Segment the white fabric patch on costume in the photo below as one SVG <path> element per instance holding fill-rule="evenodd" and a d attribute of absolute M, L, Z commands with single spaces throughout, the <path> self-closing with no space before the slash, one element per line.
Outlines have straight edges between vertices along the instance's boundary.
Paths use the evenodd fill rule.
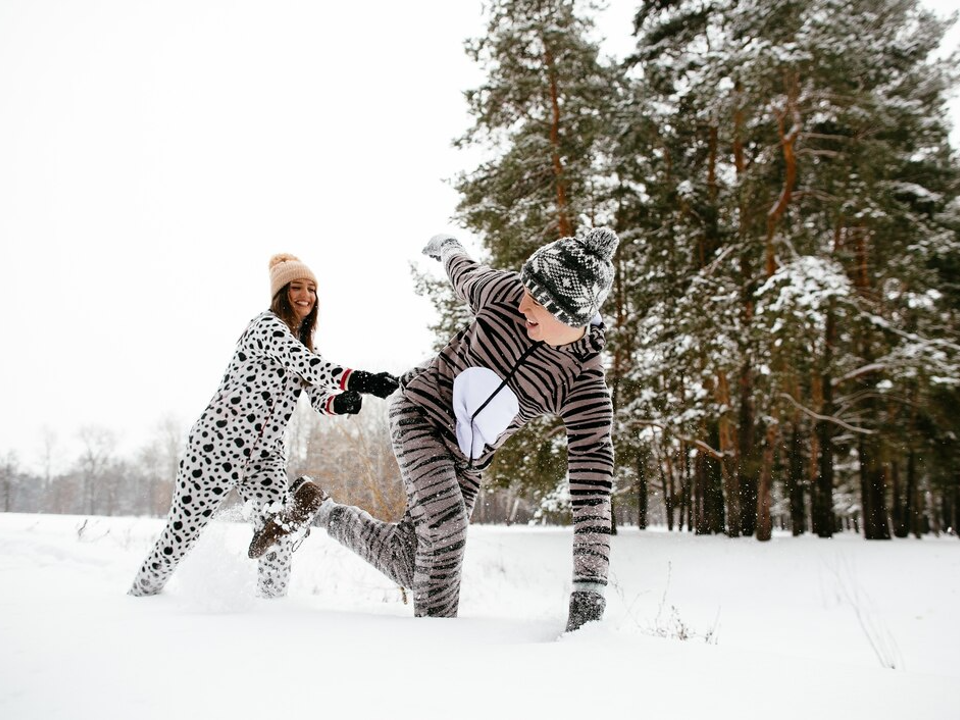
<path fill-rule="evenodd" d="M 493 446 L 497 439 L 519 413 L 519 401 L 508 385 L 497 391 L 503 381 L 494 371 L 483 367 L 472 367 L 466 369 L 455 378 L 453 386 L 453 407 L 457 421 L 456 434 L 459 447 L 467 458 L 476 459 L 482 456 L 484 445 Z M 471 422 L 471 418 L 489 398 L 489 402 Z"/>

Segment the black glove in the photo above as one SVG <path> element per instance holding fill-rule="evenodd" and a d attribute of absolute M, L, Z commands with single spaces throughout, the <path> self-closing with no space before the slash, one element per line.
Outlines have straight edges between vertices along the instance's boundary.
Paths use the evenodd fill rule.
<path fill-rule="evenodd" d="M 332 407 L 334 413 L 339 415 L 346 414 L 355 414 L 359 413 L 362 403 L 362 397 L 357 391 L 345 391 L 335 396 L 333 400 Z"/>
<path fill-rule="evenodd" d="M 397 378 L 387 372 L 373 373 L 360 370 L 353 370 L 347 382 L 347 388 L 356 392 L 367 394 L 372 394 L 380 398 L 386 398 L 400 386 Z"/>
<path fill-rule="evenodd" d="M 602 618 L 605 607 L 605 598 L 598 593 L 586 591 L 574 591 L 571 595 L 569 609 L 569 616 L 566 631 L 570 632 L 579 629 L 585 622 L 597 621 Z"/>

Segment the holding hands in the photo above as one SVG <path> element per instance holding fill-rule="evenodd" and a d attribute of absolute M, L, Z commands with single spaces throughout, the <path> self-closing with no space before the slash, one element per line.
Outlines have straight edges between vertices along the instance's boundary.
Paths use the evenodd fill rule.
<path fill-rule="evenodd" d="M 386 372 L 375 373 L 359 370 L 352 370 L 347 381 L 347 389 L 334 396 L 332 403 L 332 412 L 337 415 L 358 414 L 362 406 L 362 394 L 372 394 L 380 398 L 386 398 L 399 387 L 399 382 L 396 377 Z"/>
<path fill-rule="evenodd" d="M 380 398 L 386 398 L 399 387 L 399 382 L 396 377 L 386 372 L 375 373 L 359 370 L 354 370 L 347 381 L 347 389 L 356 393 L 372 394 Z"/>

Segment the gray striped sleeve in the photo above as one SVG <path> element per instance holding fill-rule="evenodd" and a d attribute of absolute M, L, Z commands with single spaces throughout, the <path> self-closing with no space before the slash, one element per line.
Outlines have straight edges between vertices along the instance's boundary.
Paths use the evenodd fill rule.
<path fill-rule="evenodd" d="M 443 258 L 444 266 L 456 294 L 476 313 L 490 302 L 516 286 L 516 273 L 493 269 L 474 260 L 459 246 L 448 246 L 444 248 Z"/>
<path fill-rule="evenodd" d="M 609 563 L 611 520 L 611 496 L 614 461 L 614 455 L 611 435 L 612 421 L 612 405 L 609 391 L 604 380 L 602 368 L 596 366 L 586 368 L 576 382 L 561 411 L 561 416 L 566 426 L 568 439 L 568 478 L 574 518 L 574 589 L 588 589 L 593 591 L 606 585 Z"/>

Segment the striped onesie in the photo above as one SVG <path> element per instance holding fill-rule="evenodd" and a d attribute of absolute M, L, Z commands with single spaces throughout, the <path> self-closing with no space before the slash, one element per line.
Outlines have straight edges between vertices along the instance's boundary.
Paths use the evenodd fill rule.
<path fill-rule="evenodd" d="M 390 406 L 391 434 L 407 497 L 407 509 L 398 524 L 379 521 L 360 509 L 327 501 L 316 518 L 332 537 L 353 550 L 400 585 L 413 589 L 415 615 L 456 617 L 467 525 L 479 492 L 482 471 L 490 464 L 496 450 L 526 423 L 542 415 L 560 416 L 566 426 L 568 443 L 568 477 L 575 526 L 573 545 L 573 589 L 604 593 L 609 563 L 610 497 L 614 461 L 611 437 L 612 406 L 602 367 L 603 327 L 599 322 L 588 327 L 583 339 L 557 348 L 529 339 L 518 306 L 524 292 L 518 273 L 493 270 L 470 259 L 459 246 L 444 249 L 443 262 L 457 295 L 472 308 L 474 319 L 431 361 L 405 374 Z"/>

